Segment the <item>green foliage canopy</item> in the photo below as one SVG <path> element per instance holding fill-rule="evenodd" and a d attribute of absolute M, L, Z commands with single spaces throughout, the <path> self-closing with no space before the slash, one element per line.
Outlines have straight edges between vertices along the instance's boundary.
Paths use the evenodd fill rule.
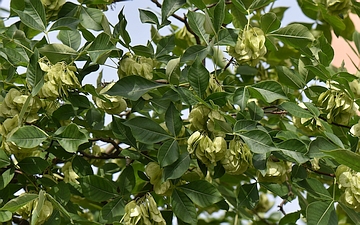
<path fill-rule="evenodd" d="M 174 0 L 152 1 L 159 9 L 155 11 L 139 8 L 139 20 L 143 23 L 151 24 L 151 40 L 141 45 L 131 44 L 132 35 L 127 30 L 126 14 L 120 9 L 117 24 L 110 24 L 104 12 L 120 1 L 104 0 L 83 0 L 76 3 L 63 0 L 11 0 L 9 14 L 16 22 L 8 26 L 0 22 L 0 222 L 23 224 L 25 220 L 32 224 L 171 224 L 174 219 L 180 224 L 240 224 L 246 221 L 252 224 L 296 224 L 299 218 L 309 224 L 360 224 L 360 197 L 359 136 L 360 74 L 347 72 L 344 66 L 337 68 L 331 65 L 334 54 L 331 44 L 331 31 L 349 41 L 355 41 L 355 55 L 360 56 L 360 34 L 356 32 L 349 13 L 360 16 L 360 3 L 354 0 L 297 0 L 299 7 L 312 23 L 294 23 L 284 26 L 281 22 L 287 7 L 274 7 L 274 0 Z M 110 60 L 117 65 L 109 69 L 119 76 L 117 81 L 103 80 L 101 67 L 107 66 Z M 287 213 L 286 203 L 296 199 L 300 206 L 291 213 Z M 91 74 L 98 74 L 97 85 L 87 84 L 83 79 Z M 282 199 L 277 211 L 269 195 Z M 48 34 L 57 34 L 58 42 L 50 43 Z M 163 37 L 159 31 L 170 27 L 171 33 Z M 182 26 L 175 26 L 173 20 L 178 20 Z M 111 120 L 105 125 L 105 117 Z"/>

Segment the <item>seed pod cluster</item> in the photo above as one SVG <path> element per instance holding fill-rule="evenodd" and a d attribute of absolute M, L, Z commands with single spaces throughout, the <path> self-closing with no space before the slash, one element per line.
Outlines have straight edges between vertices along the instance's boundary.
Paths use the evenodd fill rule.
<path fill-rule="evenodd" d="M 351 0 L 327 0 L 326 3 L 327 9 L 329 13 L 335 15 L 339 15 L 344 16 L 342 15 L 347 15 L 352 5 Z"/>
<path fill-rule="evenodd" d="M 352 170 L 348 167 L 344 165 L 340 165 L 337 169 L 335 174 L 338 181 L 339 188 L 345 192 L 340 196 L 340 201 L 349 207 L 357 211 L 360 211 L 360 172 L 356 172 Z"/>
<path fill-rule="evenodd" d="M 81 86 L 78 79 L 75 74 L 76 67 L 67 65 L 65 62 L 58 62 L 53 65 L 48 61 L 44 58 L 40 60 L 39 64 L 42 70 L 46 72 L 44 79 L 44 84 L 39 93 L 40 98 L 44 98 L 55 99 L 64 95 L 66 96 L 69 91 L 79 88 Z"/>
<path fill-rule="evenodd" d="M 20 208 L 16 211 L 16 213 L 26 220 L 26 219 L 30 218 L 34 211 L 37 206 L 38 202 L 38 198 L 36 198 Z M 53 211 L 53 207 L 50 201 L 46 200 L 45 200 L 42 207 L 36 224 L 38 224 L 40 225 L 46 222 L 46 221 L 51 215 Z"/>
<path fill-rule="evenodd" d="M 160 167 L 160 165 L 155 162 L 152 162 L 148 163 L 145 169 L 145 172 L 150 179 L 150 182 L 153 186 L 153 188 L 156 194 L 163 195 L 170 195 L 171 193 L 171 183 L 169 180 L 165 181 L 162 180 L 162 170 Z"/>
<path fill-rule="evenodd" d="M 350 132 L 351 134 L 357 137 L 360 137 L 360 119 L 357 124 L 356 124 L 351 127 Z"/>
<path fill-rule="evenodd" d="M 72 167 L 72 163 L 70 162 L 66 162 L 62 168 L 61 169 L 61 170 L 64 175 L 64 182 L 67 183 L 74 183 L 79 184 L 79 183 L 76 179 L 80 177 L 75 173 L 75 172 Z"/>
<path fill-rule="evenodd" d="M 0 117 L 9 118 L 11 118 L 17 115 L 19 115 L 26 101 L 29 96 L 28 95 L 24 95 L 18 90 L 14 88 L 11 88 L 8 92 L 3 100 L 0 104 Z M 26 116 L 26 122 L 30 123 L 35 122 L 39 118 L 37 113 L 42 106 L 42 104 L 41 100 L 37 97 L 32 97 L 34 98 L 31 98 L 29 103 L 26 109 L 25 118 Z"/>
<path fill-rule="evenodd" d="M 52 21 L 57 19 L 58 18 L 58 14 L 61 9 L 61 8 L 66 2 L 66 0 L 41 0 L 41 2 L 43 5 L 45 9 L 46 16 L 48 21 Z"/>
<path fill-rule="evenodd" d="M 356 114 L 357 106 L 345 93 L 334 89 L 330 89 L 325 92 L 321 93 L 318 98 L 318 103 L 323 113 L 327 114 L 326 117 L 329 123 L 333 122 L 344 125 L 347 125 L 352 117 Z"/>
<path fill-rule="evenodd" d="M 252 165 L 252 154 L 250 150 L 246 144 L 242 141 L 239 139 L 235 138 L 229 142 L 229 149 L 226 151 L 225 156 L 221 161 L 222 164 L 227 173 L 234 175 L 238 175 L 244 173 L 248 168 L 248 167 Z"/>
<path fill-rule="evenodd" d="M 151 194 L 147 193 L 147 194 L 139 199 L 130 201 L 125 207 L 125 213 L 122 219 L 121 220 L 122 223 L 126 225 L 165 225 L 166 223 L 161 213 L 158 208 L 156 203 Z"/>
<path fill-rule="evenodd" d="M 228 53 L 237 60 L 238 63 L 243 63 L 248 62 L 252 65 L 256 65 L 262 57 L 266 54 L 267 50 L 265 44 L 265 37 L 264 33 L 260 28 L 254 27 L 252 28 L 246 27 L 238 37 L 237 44 L 233 47 L 228 47 Z"/>
<path fill-rule="evenodd" d="M 259 174 L 258 179 L 261 182 L 281 183 L 282 183 L 286 180 L 288 175 L 291 171 L 291 164 L 290 162 L 280 161 L 273 161 L 269 158 L 266 164 L 266 173 L 265 175 Z"/>
<path fill-rule="evenodd" d="M 311 136 L 315 135 L 324 130 L 324 128 L 319 118 L 303 118 L 293 117 L 293 121 L 295 126 L 296 127 L 302 131 L 305 134 L 309 136 Z"/>
<path fill-rule="evenodd" d="M 207 165 L 212 165 L 210 164 L 216 165 L 217 162 L 224 158 L 226 152 L 227 146 L 225 139 L 222 137 L 215 137 L 213 140 L 205 134 L 201 134 L 198 130 L 189 137 L 188 141 L 188 145 L 187 149 L 189 153 L 194 155 L 197 158 Z"/>
<path fill-rule="evenodd" d="M 98 107 L 106 112 L 106 113 L 115 115 L 120 113 L 126 110 L 127 106 L 127 104 L 125 100 L 120 96 L 111 96 L 107 94 L 105 94 L 115 83 L 113 82 L 109 84 L 105 87 L 106 88 L 101 89 L 100 93 L 99 93 L 104 99 L 97 97 L 93 98 L 95 103 Z"/>
<path fill-rule="evenodd" d="M 118 75 L 120 79 L 126 76 L 133 75 L 138 75 L 150 80 L 153 78 L 153 73 L 152 73 L 154 65 L 154 63 L 152 59 L 144 57 L 137 56 L 133 56 L 128 53 L 129 54 L 125 54 L 125 58 L 124 56 L 119 63 L 120 65 L 118 69 Z"/>

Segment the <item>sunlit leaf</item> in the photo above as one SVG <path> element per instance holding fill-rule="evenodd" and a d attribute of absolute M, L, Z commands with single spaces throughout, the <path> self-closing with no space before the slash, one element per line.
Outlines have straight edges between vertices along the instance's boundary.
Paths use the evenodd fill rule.
<path fill-rule="evenodd" d="M 300 48 L 304 47 L 314 41 L 315 39 L 311 32 L 303 25 L 299 24 L 290 24 L 285 27 L 281 28 L 270 33 L 267 35 L 270 36 L 275 37 L 280 39 L 280 40 L 290 44 L 296 47 Z"/>
<path fill-rule="evenodd" d="M 188 153 L 187 152 L 183 152 L 185 153 L 181 154 L 177 161 L 170 165 L 165 167 L 164 168 L 163 174 L 164 180 L 171 179 L 176 179 L 180 177 L 186 172 L 189 167 L 190 163 L 190 157 Z"/>
<path fill-rule="evenodd" d="M 58 141 L 59 143 L 66 151 L 71 152 L 76 152 L 81 144 L 88 142 L 88 137 L 85 132 L 79 129 L 79 127 L 75 124 L 71 123 L 65 127 L 62 127 L 58 129 L 55 133 L 54 139 Z"/>
<path fill-rule="evenodd" d="M 133 75 L 131 76 L 127 76 L 119 80 L 106 93 L 110 95 L 117 95 L 122 96 L 134 101 L 138 100 L 141 96 L 150 91 L 154 89 L 159 87 L 166 86 L 165 84 L 159 84 L 144 78 L 140 76 Z"/>
<path fill-rule="evenodd" d="M 24 148 L 33 148 L 38 146 L 44 141 L 48 138 L 48 136 L 44 131 L 37 127 L 33 126 L 24 126 L 15 130 L 8 139 L 8 141 L 14 142 L 17 146 Z"/>
<path fill-rule="evenodd" d="M 14 172 L 13 169 L 8 169 L 0 175 L 0 190 L 4 189 L 11 181 L 12 180 L 14 176 Z"/>
<path fill-rule="evenodd" d="M 115 185 L 111 182 L 105 178 L 95 175 L 88 175 L 90 176 L 85 176 L 78 179 L 81 185 L 82 192 L 85 197 L 90 200 L 99 202 L 104 201 L 116 196 L 115 187 Z"/>
<path fill-rule="evenodd" d="M 17 197 L 13 199 L 12 199 L 8 202 L 2 207 L 1 206 L 1 210 L 6 210 L 11 212 L 15 212 L 20 208 L 30 202 L 37 198 L 38 198 L 38 194 L 24 193 L 24 194 Z"/>
<path fill-rule="evenodd" d="M 259 130 L 252 130 L 245 133 L 240 134 L 241 137 L 249 147 L 252 152 L 257 153 L 267 153 L 273 150 L 273 143 L 270 136 L 266 132 Z"/>
<path fill-rule="evenodd" d="M 338 219 L 335 210 L 333 202 L 317 201 L 309 204 L 306 210 L 306 214 L 307 222 L 308 225 L 320 225 L 320 224 L 337 225 L 338 223 Z"/>

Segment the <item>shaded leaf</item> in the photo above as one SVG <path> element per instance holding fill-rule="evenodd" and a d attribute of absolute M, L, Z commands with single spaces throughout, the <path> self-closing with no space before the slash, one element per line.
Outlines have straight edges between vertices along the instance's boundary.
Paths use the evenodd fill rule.
<path fill-rule="evenodd" d="M 54 24 L 53 24 L 49 30 L 49 31 L 58 30 L 77 30 L 78 25 L 80 22 L 80 20 L 76 18 L 72 17 L 64 17 L 56 20 Z"/>
<path fill-rule="evenodd" d="M 349 150 L 340 149 L 338 150 L 321 151 L 326 155 L 328 155 L 334 158 L 338 163 L 343 164 L 358 172 L 360 172 L 360 165 L 359 163 L 360 159 L 360 155 L 353 152 Z"/>
<path fill-rule="evenodd" d="M 39 157 L 26 157 L 20 161 L 18 165 L 20 166 L 21 170 L 28 174 L 42 174 L 45 170 L 46 168 L 50 166 L 49 162 Z"/>
<path fill-rule="evenodd" d="M 41 1 L 35 0 L 31 0 L 29 1 L 25 1 L 25 9 L 23 10 L 18 10 L 14 8 L 11 9 L 16 12 L 20 18 L 22 23 L 31 28 L 38 31 L 45 31 L 46 27 L 46 21 L 45 10 L 43 5 Z"/>
<path fill-rule="evenodd" d="M 196 209 L 194 205 L 189 198 L 183 192 L 179 191 L 176 189 L 174 189 L 171 198 L 171 203 L 174 213 L 178 218 L 187 223 L 194 224 L 196 223 L 197 219 Z"/>
<path fill-rule="evenodd" d="M 135 178 L 134 171 L 133 167 L 130 165 L 131 166 L 126 166 L 125 169 L 123 169 L 117 181 L 118 186 L 120 190 L 120 193 L 123 197 L 124 196 L 130 195 L 132 191 L 135 186 L 136 182 Z"/>
<path fill-rule="evenodd" d="M 184 0 L 164 0 L 162 5 L 161 10 L 162 23 L 164 23 L 167 19 L 170 16 L 174 13 L 186 3 L 186 1 Z"/>
<path fill-rule="evenodd" d="M 197 180 L 184 185 L 177 187 L 182 190 L 183 190 L 186 195 L 196 204 L 202 207 L 207 207 L 212 205 L 217 202 L 218 202 L 223 199 L 222 198 L 220 193 L 213 185 L 208 182 L 204 180 Z"/>
<path fill-rule="evenodd" d="M 171 179 L 176 179 L 182 176 L 188 169 L 190 165 L 190 157 L 188 153 L 189 152 L 183 152 L 185 153 L 181 154 L 177 161 L 172 164 L 168 166 L 164 167 L 163 174 L 164 180 Z"/>
<path fill-rule="evenodd" d="M 77 179 L 79 180 L 81 186 L 83 195 L 88 199 L 90 200 L 99 202 L 104 201 L 116 196 L 115 185 L 111 182 L 105 178 L 95 175 L 91 175 L 83 177 Z"/>
<path fill-rule="evenodd" d="M 102 217 L 103 219 L 107 220 L 108 223 L 115 222 L 121 220 L 121 218 L 125 213 L 125 207 L 124 200 L 120 197 L 113 200 L 112 200 L 105 205 L 104 206 L 101 211 Z"/>
<path fill-rule="evenodd" d="M 328 202 L 320 201 L 316 201 L 309 204 L 306 210 L 306 214 L 307 222 L 308 225 L 320 225 L 324 224 L 331 225 L 337 225 L 338 223 L 338 219 L 335 210 L 333 202 L 326 201 Z"/>
<path fill-rule="evenodd" d="M 244 206 L 248 208 L 248 209 L 252 209 L 256 206 L 259 201 L 259 192 L 257 187 L 257 183 L 253 183 L 251 184 L 244 184 L 239 187 L 239 193 L 237 199 L 238 203 L 238 207 L 242 207 Z"/>
<path fill-rule="evenodd" d="M 278 72 L 279 80 L 281 83 L 286 85 L 290 87 L 295 89 L 299 89 L 303 88 L 306 84 L 305 80 L 304 79 L 301 75 L 296 73 L 288 68 L 284 66 L 278 66 L 276 68 Z"/>
<path fill-rule="evenodd" d="M 6 153 L 6 152 L 1 149 L 0 150 L 0 168 L 3 168 L 9 165 L 10 165 L 10 161 L 9 157 Z"/>
<path fill-rule="evenodd" d="M 284 102 L 279 106 L 288 112 L 292 115 L 296 117 L 303 118 L 312 118 L 313 116 L 310 112 L 302 108 L 297 104 L 293 102 Z"/>
<path fill-rule="evenodd" d="M 190 27 L 196 35 L 200 38 L 206 43 L 208 43 L 208 39 L 209 35 L 206 32 L 204 27 L 205 17 L 203 14 L 195 12 L 189 11 L 187 15 L 188 19 L 188 22 Z"/>
<path fill-rule="evenodd" d="M 282 86 L 278 83 L 274 81 L 264 81 L 256 84 L 248 88 L 250 92 L 252 97 L 263 99 L 265 102 L 270 103 L 276 100 L 281 99 L 288 99 L 282 89 Z"/>
<path fill-rule="evenodd" d="M 279 28 L 281 24 L 280 20 L 277 17 L 275 13 L 269 12 L 271 13 L 267 13 L 261 16 L 261 28 L 264 32 L 266 34 L 275 30 Z"/>
<path fill-rule="evenodd" d="M 136 117 L 124 122 L 124 125 L 128 126 L 131 128 L 133 136 L 134 136 L 137 141 L 144 143 L 155 143 L 166 140 L 171 138 L 171 136 L 157 123 L 148 118 L 144 117 Z"/>
<path fill-rule="evenodd" d="M 189 69 L 188 74 L 188 79 L 191 86 L 197 94 L 201 97 L 204 95 L 209 84 L 209 80 L 210 76 L 208 71 L 204 66 L 199 58 L 197 58 L 194 63 L 193 63 Z"/>
<path fill-rule="evenodd" d="M 30 59 L 26 72 L 26 79 L 27 83 L 31 88 L 32 89 L 31 92 L 32 96 L 35 96 L 40 90 L 44 83 L 44 71 L 42 71 L 38 62 L 39 62 L 39 54 L 38 49 L 35 49 L 33 54 L 31 55 Z"/>

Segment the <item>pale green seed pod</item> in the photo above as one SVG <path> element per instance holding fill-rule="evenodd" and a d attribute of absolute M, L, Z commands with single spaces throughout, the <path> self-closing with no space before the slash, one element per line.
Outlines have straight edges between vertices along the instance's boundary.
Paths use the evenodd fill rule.
<path fill-rule="evenodd" d="M 350 10 L 352 5 L 351 0 L 327 0 L 326 3 L 327 9 L 330 14 L 344 16 L 342 15 L 347 15 L 349 11 Z"/>
<path fill-rule="evenodd" d="M 189 115 L 189 121 L 191 125 L 191 127 L 190 128 L 195 131 L 196 130 L 200 131 L 205 130 L 207 129 L 207 125 L 208 115 L 211 111 L 209 108 L 203 105 L 198 105 L 192 109 Z"/>

